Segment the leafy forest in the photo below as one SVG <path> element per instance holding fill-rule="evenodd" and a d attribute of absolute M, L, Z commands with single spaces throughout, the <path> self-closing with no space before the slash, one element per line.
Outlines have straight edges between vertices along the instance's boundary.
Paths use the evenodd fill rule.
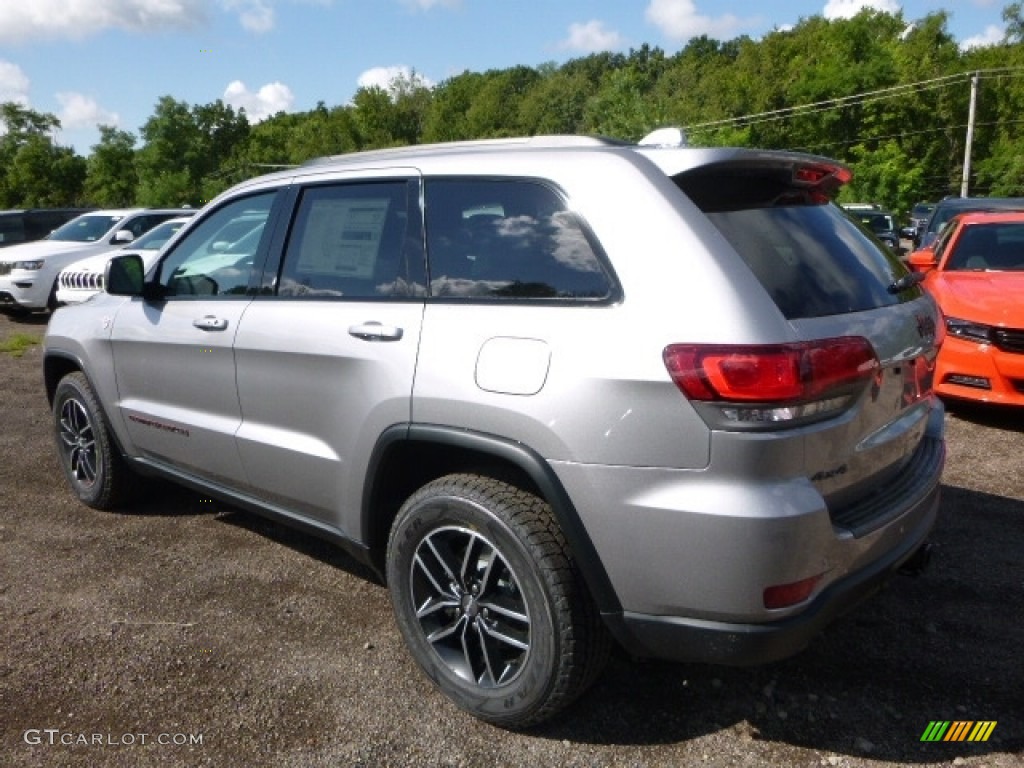
<path fill-rule="evenodd" d="M 855 179 L 842 193 L 842 200 L 875 201 L 903 214 L 918 200 L 934 200 L 961 192 L 973 81 L 977 84 L 968 180 L 970 195 L 1024 195 L 1024 13 L 1018 1 L 1002 9 L 1007 33 L 1000 44 L 962 50 L 947 29 L 948 14 L 940 11 L 910 23 L 901 16 L 867 10 L 851 19 L 804 18 L 794 28 L 774 31 L 758 40 L 742 36 L 726 42 L 700 36 L 672 55 L 648 44 L 627 53 L 599 53 L 556 64 L 462 73 L 431 87 L 415 74 L 392 81 L 390 88 L 359 88 L 349 104 L 329 106 L 321 102 L 312 111 L 279 114 L 251 126 L 244 112 L 221 102 L 191 105 L 163 95 L 138 135 L 112 126 L 100 126 L 100 139 L 86 158 L 53 140 L 60 120 L 12 102 L 0 104 L 0 208 L 75 205 L 198 205 L 240 180 L 319 156 L 391 146 L 477 138 L 560 133 L 595 134 L 635 141 L 657 126 L 684 126 L 691 146 L 728 145 L 798 150 L 838 158 L 852 167 Z"/>

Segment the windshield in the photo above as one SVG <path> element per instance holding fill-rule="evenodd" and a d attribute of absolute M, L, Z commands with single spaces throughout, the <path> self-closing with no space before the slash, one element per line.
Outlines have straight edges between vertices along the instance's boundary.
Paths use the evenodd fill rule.
<path fill-rule="evenodd" d="M 956 271 L 1024 271 L 1024 222 L 1015 223 L 971 224 L 964 225 L 958 238 L 953 242 L 954 227 L 950 227 L 947 233 L 949 237 L 942 245 L 952 244 L 952 248 L 945 269 Z"/>
<path fill-rule="evenodd" d="M 99 240 L 118 222 L 122 220 L 123 216 L 111 215 L 84 215 L 72 220 L 51 233 L 47 239 L 52 240 L 79 242 L 94 242 Z"/>

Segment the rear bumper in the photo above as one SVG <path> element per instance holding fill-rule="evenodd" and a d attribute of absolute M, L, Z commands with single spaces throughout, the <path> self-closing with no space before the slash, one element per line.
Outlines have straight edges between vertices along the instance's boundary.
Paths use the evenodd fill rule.
<path fill-rule="evenodd" d="M 714 663 L 738 666 L 772 662 L 798 653 L 830 622 L 879 590 L 901 565 L 910 560 L 924 544 L 937 516 L 940 492 L 938 485 L 920 503 L 924 514 L 919 515 L 916 527 L 907 532 L 902 544 L 870 564 L 833 583 L 815 597 L 805 609 L 796 615 L 770 623 L 745 624 L 626 612 L 604 617 L 614 635 L 627 651 L 637 656 L 677 661 Z"/>

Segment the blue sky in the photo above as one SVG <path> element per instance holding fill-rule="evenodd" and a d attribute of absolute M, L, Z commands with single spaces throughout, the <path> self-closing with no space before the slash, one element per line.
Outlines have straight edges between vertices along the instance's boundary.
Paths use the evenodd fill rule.
<path fill-rule="evenodd" d="M 348 103 L 360 85 L 386 84 L 397 71 L 414 71 L 432 85 L 458 73 L 564 61 L 599 51 L 625 52 L 646 43 L 673 54 L 701 33 L 726 41 L 743 34 L 756 38 L 812 15 L 848 16 L 865 6 L 901 13 L 909 21 L 943 8 L 952 15 L 948 28 L 963 46 L 991 44 L 1002 39 L 1001 13 L 1008 0 L 589 0 L 239 0 L 0 0 L 0 101 L 14 101 L 62 119 L 57 141 L 87 156 L 98 139 L 97 124 L 114 125 L 137 135 L 164 94 L 193 105 L 221 100 L 245 110 L 253 122 L 279 111 L 306 111 L 321 101 L 330 106 Z"/>

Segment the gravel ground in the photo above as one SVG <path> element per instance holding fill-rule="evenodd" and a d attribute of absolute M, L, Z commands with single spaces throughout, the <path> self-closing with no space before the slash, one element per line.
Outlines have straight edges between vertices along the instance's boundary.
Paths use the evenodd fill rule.
<path fill-rule="evenodd" d="M 185 491 L 162 486 L 153 500 L 124 514 L 97 513 L 74 502 L 59 473 L 41 379 L 39 346 L 29 346 L 20 357 L 0 352 L 0 766 L 758 766 L 762 765 L 849 766 L 912 765 L 1024 766 L 1024 642 L 1024 413 L 958 408 L 948 416 L 949 455 L 933 565 L 923 576 L 900 576 L 881 594 L 829 628 L 799 657 L 750 670 L 640 662 L 617 656 L 589 694 L 556 722 L 525 734 L 507 733 L 462 715 L 433 690 L 409 658 L 393 625 L 387 591 L 351 560 L 325 544 L 258 518 L 215 506 Z M 930 743 L 919 740 L 932 720 L 998 721 L 988 742 Z M 14 338 L 40 339 L 46 318 L 15 321 L 0 315 L 0 350 Z"/>

